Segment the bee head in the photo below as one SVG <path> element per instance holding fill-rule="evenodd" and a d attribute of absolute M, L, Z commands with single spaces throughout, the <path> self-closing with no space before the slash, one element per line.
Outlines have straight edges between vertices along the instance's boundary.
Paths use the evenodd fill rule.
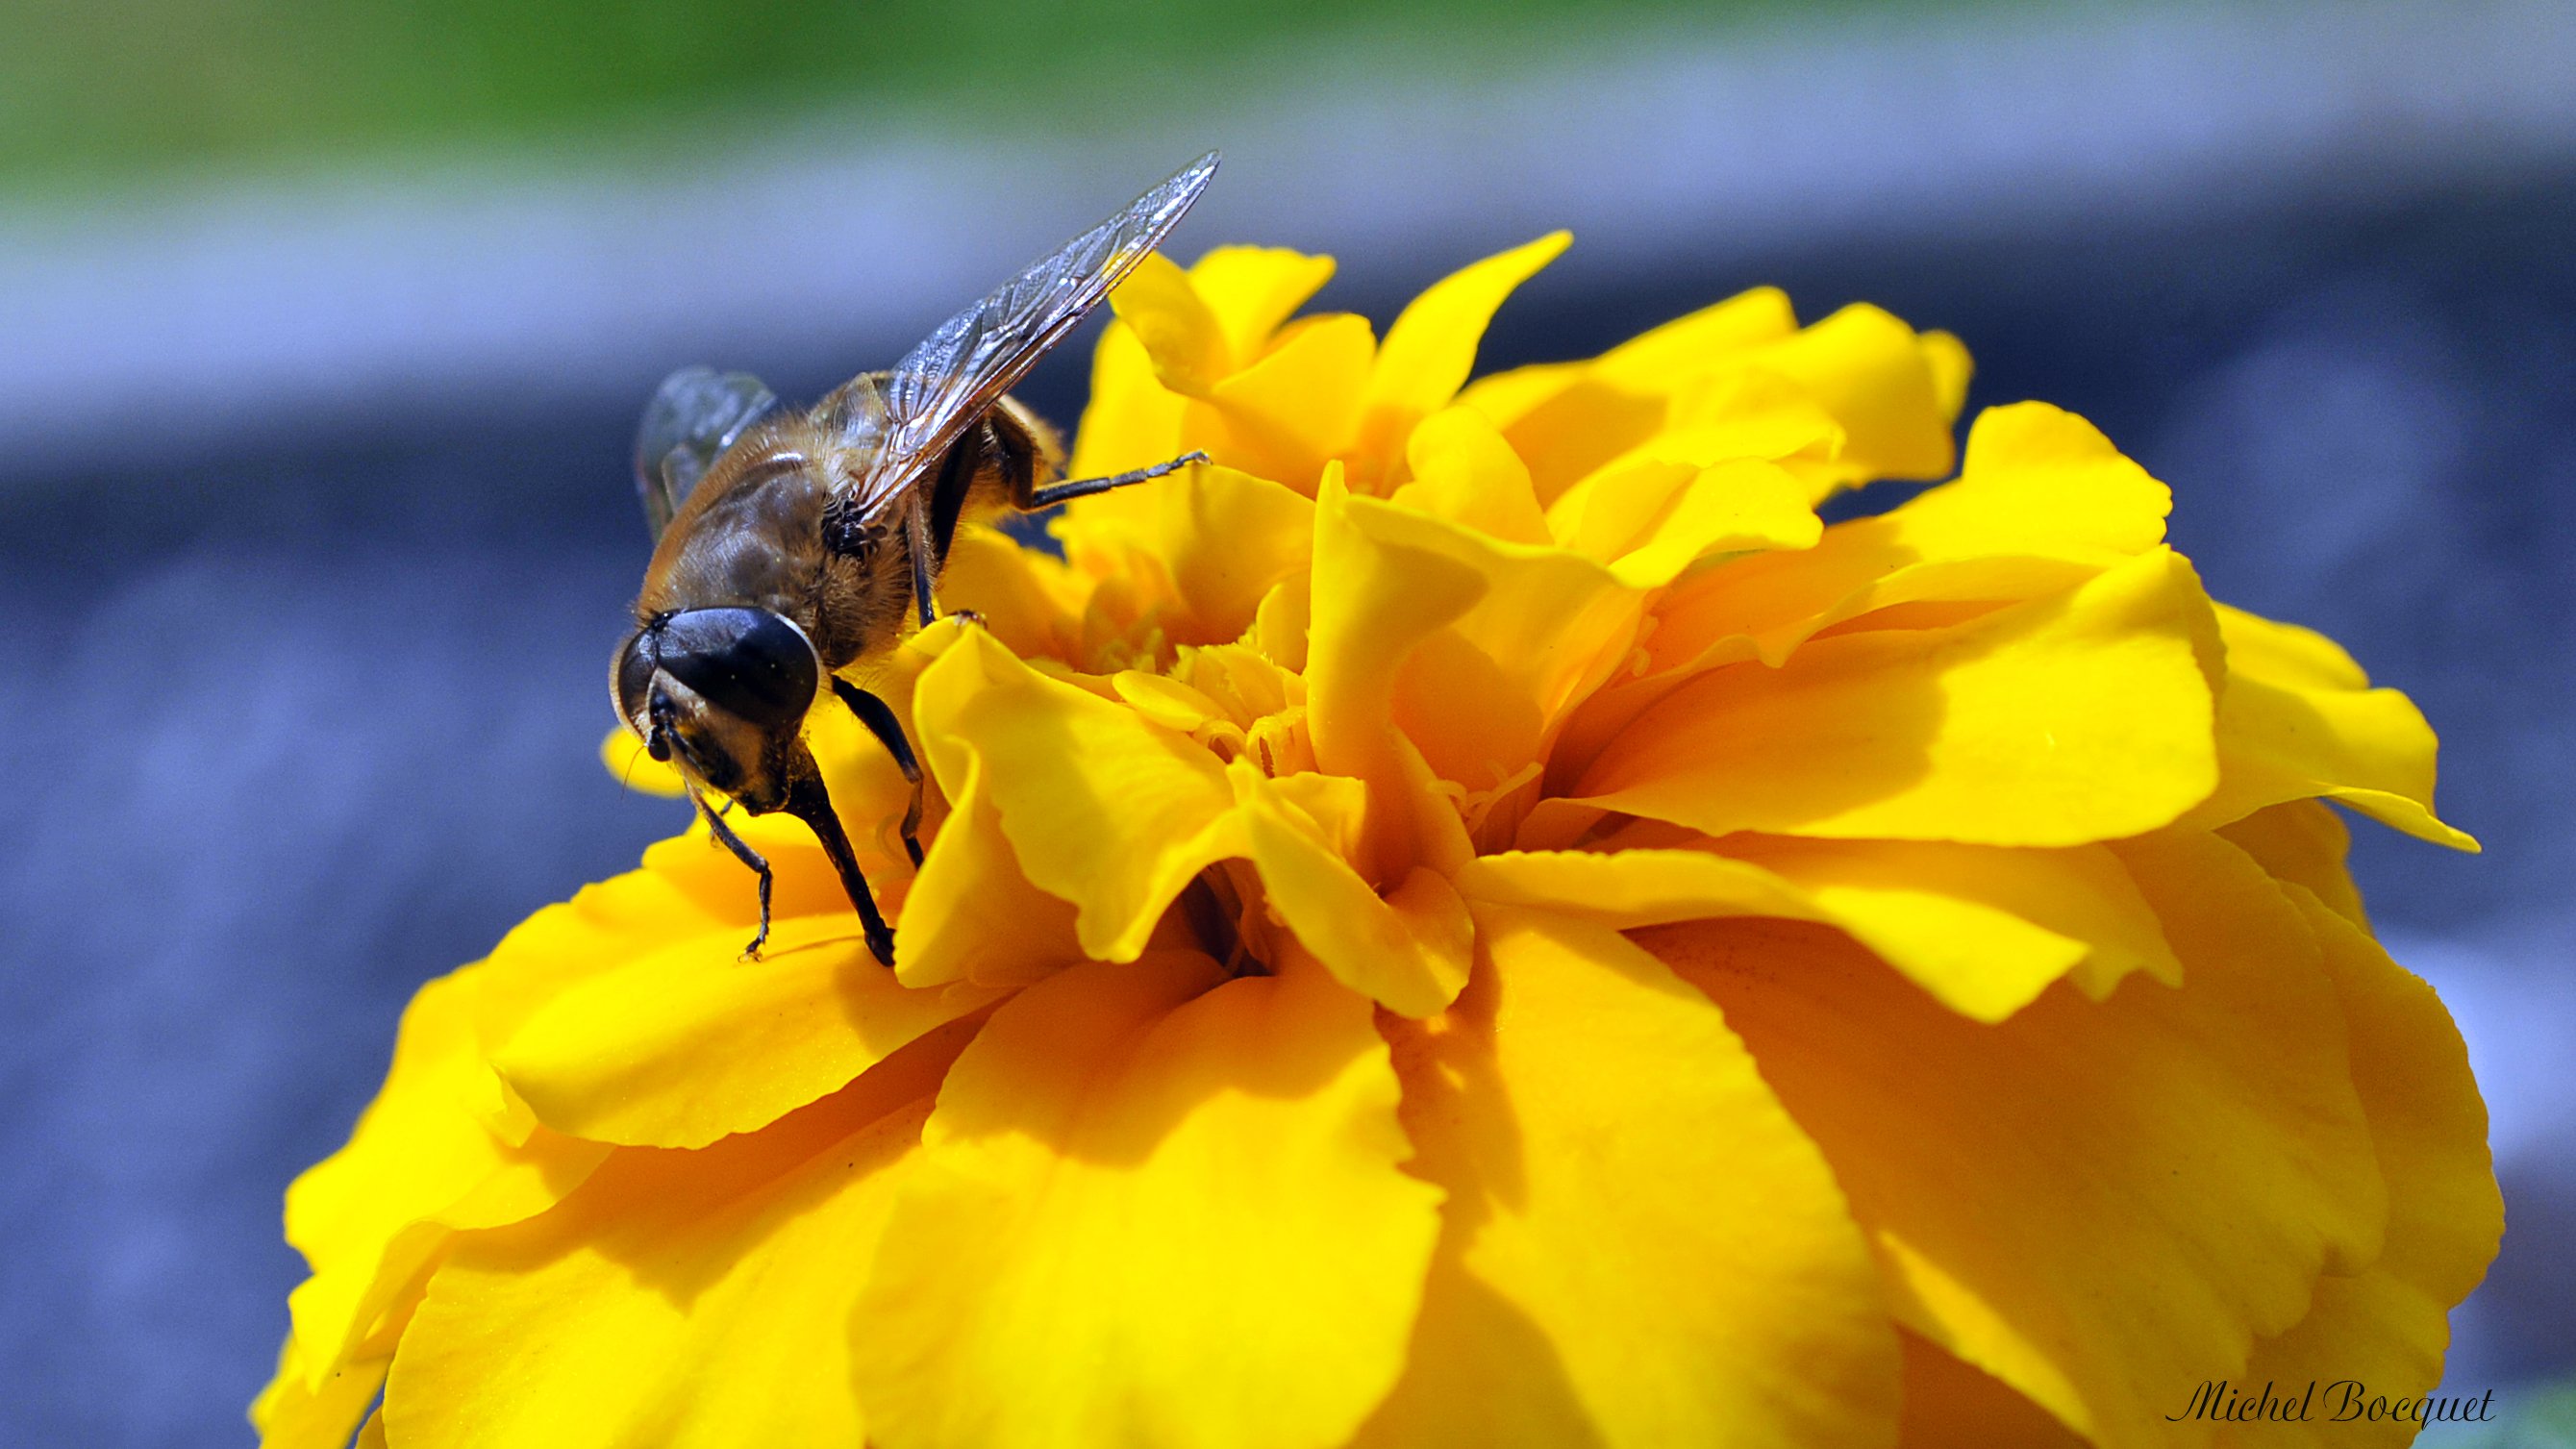
<path fill-rule="evenodd" d="M 611 675 L 620 715 L 654 758 L 671 763 L 693 782 L 732 797 L 756 814 L 780 808 L 787 794 L 786 757 L 821 682 L 822 666 L 808 636 L 791 621 L 767 609 L 719 606 L 652 617 L 620 646 Z"/>

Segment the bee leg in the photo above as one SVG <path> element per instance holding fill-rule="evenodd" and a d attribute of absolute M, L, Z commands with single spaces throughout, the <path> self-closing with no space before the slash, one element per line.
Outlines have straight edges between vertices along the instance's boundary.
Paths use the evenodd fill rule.
<path fill-rule="evenodd" d="M 907 525 L 911 573 L 919 624 L 926 629 L 937 617 L 932 595 L 932 546 L 927 508 L 916 506 L 909 510 Z"/>
<path fill-rule="evenodd" d="M 910 786 L 911 798 L 901 828 L 902 841 L 913 866 L 918 870 L 924 858 L 917 834 L 924 807 L 923 774 L 901 724 L 888 705 L 875 694 L 852 685 L 836 676 L 830 681 L 835 694 L 886 749 Z"/>
<path fill-rule="evenodd" d="M 867 944 L 880 963 L 890 968 L 894 963 L 894 936 L 880 913 L 813 758 L 800 743 L 790 764 L 790 784 L 783 808 L 812 828 L 834 867 L 845 892 L 860 917 Z"/>
<path fill-rule="evenodd" d="M 1194 450 L 1171 460 L 1144 468 L 1105 477 L 1070 481 L 1031 489 L 1027 493 L 1024 508 L 1031 511 L 1048 507 L 1074 499 L 1161 477 L 1193 464 L 1202 464 L 1210 461 L 1204 452 Z"/>
<path fill-rule="evenodd" d="M 743 953 L 746 958 L 756 960 L 770 932 L 773 871 L 769 863 L 745 842 L 724 822 L 721 812 L 708 808 L 702 798 L 697 802 L 709 824 L 714 838 L 747 867 L 756 873 L 758 882 L 759 922 L 757 933 Z"/>

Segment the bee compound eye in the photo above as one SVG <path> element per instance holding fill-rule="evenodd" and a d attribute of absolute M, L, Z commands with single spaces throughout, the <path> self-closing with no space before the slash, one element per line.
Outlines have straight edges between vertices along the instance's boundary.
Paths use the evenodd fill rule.
<path fill-rule="evenodd" d="M 687 611 L 673 616 L 659 633 L 656 651 L 658 667 L 713 706 L 766 729 L 792 724 L 801 719 L 812 703 L 821 675 L 820 663 L 807 637 L 784 617 L 762 608 L 726 607 Z"/>
<path fill-rule="evenodd" d="M 639 630 L 621 645 L 612 667 L 612 685 L 621 718 L 632 726 L 644 720 L 650 684 L 655 667 L 652 652 L 645 633 Z"/>

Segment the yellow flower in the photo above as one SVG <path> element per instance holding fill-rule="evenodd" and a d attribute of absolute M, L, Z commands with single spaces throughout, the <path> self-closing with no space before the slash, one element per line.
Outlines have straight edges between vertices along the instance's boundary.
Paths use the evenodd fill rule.
<path fill-rule="evenodd" d="M 1332 263 L 1257 248 L 1144 267 L 1115 297 L 1075 466 L 1092 475 L 1204 448 L 1211 466 L 1077 504 L 1056 524 L 1063 560 L 985 534 L 961 541 L 943 589 L 984 621 L 925 630 L 864 682 L 900 703 L 938 786 L 928 860 L 910 881 L 891 842 L 902 782 L 859 731 L 817 711 L 813 742 L 899 918 L 899 971 L 873 963 L 813 839 L 782 815 L 745 826 L 779 869 L 778 930 L 765 960 L 737 961 L 753 898 L 742 871 L 694 833 L 534 919 L 412 1003 L 383 1093 L 344 1148 L 289 1192 L 287 1234 L 311 1262 L 277 1378 L 254 1411 L 270 1446 L 339 1444 L 354 1428 L 393 1446 L 1178 1446 L 1803 1444 L 2361 1442 L 2348 1425 L 2231 1427 L 2190 1412 L 2202 1384 L 2356 1379 L 2395 1399 L 2437 1381 L 2448 1311 L 2479 1279 L 2501 1229 L 2479 1098 L 2443 1008 L 2371 938 L 2327 799 L 2438 843 L 2472 845 L 2431 813 L 2432 733 L 2323 637 L 2215 605 L 2162 535 L 2169 494 L 2082 420 L 2035 402 L 1985 412 L 1951 481 L 1878 515 L 1823 527 L 1814 505 L 1865 480 L 1945 476 L 1969 364 L 1956 341 L 1857 307 L 1800 328 L 1777 292 L 1742 295 L 1587 360 L 1466 381 L 1488 316 L 1565 243 L 1555 236 L 1438 283 L 1389 327 L 1297 312 Z"/>

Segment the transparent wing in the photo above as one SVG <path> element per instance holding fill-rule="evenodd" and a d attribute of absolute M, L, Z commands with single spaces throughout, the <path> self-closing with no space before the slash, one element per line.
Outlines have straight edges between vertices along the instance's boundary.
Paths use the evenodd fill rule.
<path fill-rule="evenodd" d="M 679 370 L 665 379 L 646 408 L 639 426 L 635 451 L 636 482 L 651 532 L 656 540 L 714 462 L 747 428 L 777 408 L 777 399 L 760 380 L 746 373 L 721 373 L 702 365 Z"/>
<path fill-rule="evenodd" d="M 965 311 L 950 319 L 901 360 L 882 383 L 884 440 L 874 462 L 853 485 L 862 506 L 876 506 L 921 472 L 1097 305 L 1120 280 L 1159 245 L 1204 190 L 1220 159 L 1212 151 L 1137 199 L 1128 207 L 1031 266 Z"/>

